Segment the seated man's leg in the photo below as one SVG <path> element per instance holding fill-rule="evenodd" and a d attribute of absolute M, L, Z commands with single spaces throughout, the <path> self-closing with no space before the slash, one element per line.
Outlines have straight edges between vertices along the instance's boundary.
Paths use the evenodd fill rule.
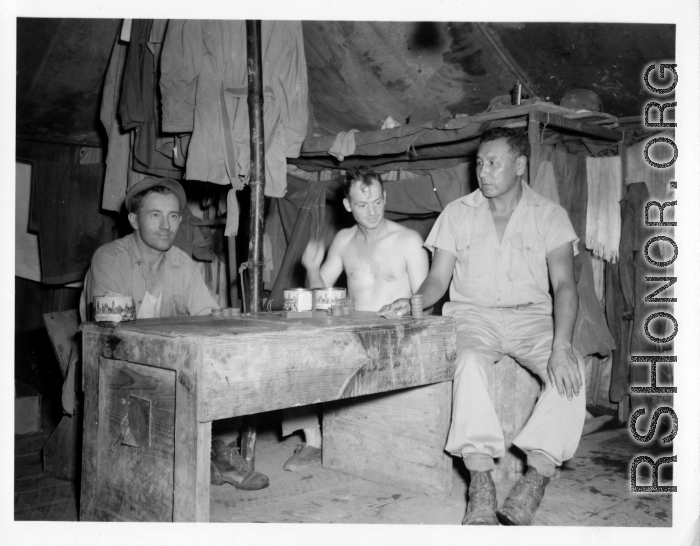
<path fill-rule="evenodd" d="M 266 488 L 269 484 L 269 478 L 261 473 L 252 470 L 240 454 L 236 444 L 238 439 L 241 422 L 239 417 L 213 421 L 212 432 L 211 467 L 211 484 L 216 485 L 228 483 L 239 489 L 248 490 L 256 490 Z"/>
<path fill-rule="evenodd" d="M 503 456 L 505 451 L 504 440 L 500 424 L 488 392 L 488 386 L 490 367 L 503 357 L 500 320 L 500 311 L 481 308 L 479 311 L 453 313 L 457 328 L 457 359 L 453 387 L 453 403 L 452 418 L 446 448 L 453 455 L 462 457 L 471 477 L 467 510 L 462 524 L 477 524 L 496 525 L 496 492 L 490 473 L 494 466 L 494 458 Z"/>
<path fill-rule="evenodd" d="M 514 440 L 514 444 L 527 455 L 528 472 L 515 487 L 499 513 L 511 519 L 506 523 L 531 524 L 549 479 L 554 475 L 556 467 L 573 456 L 580 439 L 585 417 L 585 393 L 583 389 L 570 401 L 564 396 L 560 396 L 555 386 L 550 386 L 547 370 L 553 339 L 553 320 L 549 314 L 533 314 L 525 308 L 509 313 L 506 326 L 509 354 L 521 364 L 540 377 L 545 385 L 529 420 Z M 577 357 L 582 379 L 584 376 L 583 360 Z"/>
<path fill-rule="evenodd" d="M 307 467 L 312 463 L 321 461 L 322 453 L 322 438 L 316 405 L 311 405 L 285 409 L 283 412 L 282 425 L 282 435 L 286 436 L 298 430 L 303 430 L 305 438 L 305 443 L 298 446 L 293 455 L 287 461 L 283 467 L 284 470 L 293 471 L 301 470 Z"/>

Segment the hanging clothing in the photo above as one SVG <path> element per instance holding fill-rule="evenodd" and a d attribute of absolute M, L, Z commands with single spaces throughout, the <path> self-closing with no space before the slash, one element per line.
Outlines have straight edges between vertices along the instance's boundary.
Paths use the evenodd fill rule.
<path fill-rule="evenodd" d="M 33 166 L 38 224 L 42 277 L 42 282 L 48 284 L 64 284 L 82 280 L 95 250 L 102 245 L 114 239 L 116 224 L 114 216 L 101 213 L 99 205 L 102 200 L 102 185 L 105 169 L 103 164 L 86 165 L 35 161 Z"/>
<path fill-rule="evenodd" d="M 245 20 L 193 20 L 179 21 L 171 20 L 166 34 L 161 56 L 162 130 L 168 133 L 193 133 L 187 151 L 186 178 L 225 185 L 231 184 L 234 190 L 241 189 L 248 179 L 250 160 L 249 125 L 247 99 L 248 89 Z M 283 197 L 286 191 L 286 157 L 299 157 L 301 143 L 306 137 L 309 113 L 307 104 L 308 84 L 301 23 L 297 21 L 261 21 L 264 99 L 263 112 L 265 143 L 265 195 L 273 197 Z M 228 221 L 233 222 L 233 215 L 228 214 Z"/>
<path fill-rule="evenodd" d="M 554 173 L 554 167 L 550 161 L 542 161 L 538 167 L 538 171 L 533 184 L 532 185 L 532 189 L 544 197 L 550 200 L 556 204 L 560 204 L 560 200 L 558 195 L 556 179 Z"/>
<path fill-rule="evenodd" d="M 586 222 L 586 247 L 593 250 L 593 254 L 612 262 L 617 260 L 619 252 L 621 221 L 619 203 L 621 199 L 622 181 L 621 160 L 619 156 L 612 157 L 590 157 L 586 159 L 588 199 Z"/>
<path fill-rule="evenodd" d="M 121 43 L 118 37 L 113 48 L 104 83 L 100 113 L 100 120 L 106 131 L 108 138 L 108 146 L 102 205 L 104 210 L 120 211 L 127 191 L 127 181 L 130 170 L 130 134 L 122 130 L 116 118 L 123 72 L 126 59 L 127 44 Z"/>
<path fill-rule="evenodd" d="M 163 21 L 159 21 L 154 33 L 154 20 L 134 20 L 132 24 L 131 40 L 129 44 L 123 78 L 119 107 L 120 117 L 123 129 L 136 131 L 133 149 L 133 168 L 138 172 L 177 179 L 182 179 L 182 170 L 173 163 L 173 149 L 175 145 L 175 137 L 161 134 L 159 91 L 156 76 L 159 69 L 161 48 L 159 41 L 165 31 Z"/>
<path fill-rule="evenodd" d="M 300 260 L 309 240 L 322 240 L 328 248 L 330 242 L 325 239 L 334 233 L 327 226 L 327 217 L 325 213 L 327 194 L 339 191 L 342 185 L 342 178 L 312 183 L 295 178 L 289 175 L 290 193 L 286 198 L 277 200 L 279 216 L 283 228 L 287 234 L 288 248 L 280 265 L 279 272 L 269 297 L 273 308 L 281 308 L 283 299 L 283 290 L 287 288 L 304 286 L 306 275 L 304 268 L 300 266 Z"/>
<path fill-rule="evenodd" d="M 645 225 L 645 205 L 650 199 L 649 191 L 645 183 L 628 184 L 625 197 L 621 204 L 622 230 L 619 262 L 611 273 L 609 280 L 613 287 L 608 293 L 607 307 L 612 310 L 611 315 L 619 322 L 614 329 L 620 337 L 619 350 L 614 352 L 611 382 L 611 401 L 620 401 L 622 396 L 630 393 L 630 385 L 649 384 L 649 366 L 637 365 L 630 368 L 629 355 L 671 354 L 672 343 L 659 344 L 652 341 L 645 335 L 644 324 L 647 317 L 656 312 L 671 312 L 673 303 L 650 303 L 643 300 L 653 287 L 659 287 L 657 283 L 651 284 L 646 281 L 646 276 L 669 276 L 673 274 L 669 269 L 661 270 L 649 264 L 644 257 L 644 246 L 649 238 L 649 230 Z M 671 332 L 666 320 L 656 321 L 649 323 L 649 332 L 656 337 L 663 337 Z M 672 368 L 668 366 L 658 366 L 657 385 L 666 385 L 672 382 Z M 673 298 L 673 287 L 657 297 Z M 656 330 L 662 327 L 666 328 L 665 333 Z M 614 292 L 620 292 L 622 297 L 615 297 Z"/>
<path fill-rule="evenodd" d="M 626 153 L 626 181 L 627 185 L 640 182 L 645 182 L 647 186 L 651 199 L 663 202 L 673 200 L 672 196 L 674 191 L 670 186 L 670 182 L 675 180 L 675 166 L 662 169 L 655 168 L 648 164 L 644 156 L 644 149 L 651 136 L 634 145 L 627 148 Z M 655 150 L 671 149 L 668 144 L 658 143 L 648 150 L 651 158 L 657 157 Z M 674 139 L 675 130 L 668 130 L 652 135 L 656 137 L 662 137 Z"/>

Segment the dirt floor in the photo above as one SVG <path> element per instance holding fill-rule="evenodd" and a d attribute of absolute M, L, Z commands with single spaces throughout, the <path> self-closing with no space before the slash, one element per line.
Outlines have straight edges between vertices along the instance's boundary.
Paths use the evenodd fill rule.
<path fill-rule="evenodd" d="M 302 438 L 297 434 L 284 439 L 279 437 L 279 413 L 272 412 L 259 419 L 255 469 L 268 475 L 272 484 L 264 490 L 249 492 L 239 491 L 228 485 L 211 487 L 211 522 L 430 524 L 460 525 L 465 510 L 468 475 L 460 460 L 454 459 L 452 496 L 444 500 L 434 498 L 325 469 L 319 463 L 297 473 L 283 471 L 282 466 Z M 575 457 L 564 465 L 560 476 L 549 484 L 534 525 L 551 526 L 671 526 L 671 494 L 630 494 L 629 466 L 640 447 L 631 438 L 626 428 L 611 428 L 583 436 Z M 78 516 L 78 495 L 75 483 L 44 477 L 39 450 L 48 437 L 52 422 L 46 419 L 41 433 L 15 438 L 15 520 L 76 521 Z M 497 483 L 499 501 L 503 501 L 513 483 Z M 640 484 L 648 482 L 648 472 L 640 474 Z M 660 481 L 671 479 L 662 469 Z M 652 449 L 644 452 L 654 454 Z"/>

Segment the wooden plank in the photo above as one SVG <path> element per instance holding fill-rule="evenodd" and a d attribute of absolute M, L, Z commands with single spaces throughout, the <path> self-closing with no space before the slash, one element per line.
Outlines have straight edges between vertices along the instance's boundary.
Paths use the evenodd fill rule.
<path fill-rule="evenodd" d="M 606 128 L 571 119 L 556 114 L 534 110 L 530 114 L 531 119 L 548 126 L 555 127 L 579 133 L 603 140 L 616 141 L 622 141 L 625 135 L 620 131 Z"/>
<path fill-rule="evenodd" d="M 44 322 L 46 328 L 64 378 L 66 375 L 71 353 L 77 349 L 78 345 L 78 338 L 80 331 L 80 319 L 77 308 L 72 310 L 42 314 Z"/>
<path fill-rule="evenodd" d="M 201 421 L 212 420 L 369 394 L 451 380 L 453 376 L 456 353 L 454 323 L 450 320 L 416 320 L 396 322 L 380 319 L 379 326 L 360 327 L 362 320 L 350 315 L 337 318 L 339 323 L 345 321 L 345 326 L 326 329 L 307 326 L 303 329 L 237 336 L 236 342 L 205 345 L 201 369 L 202 395 L 198 414 Z M 299 322 L 315 322 L 323 319 L 299 319 Z"/>
<path fill-rule="evenodd" d="M 99 442 L 96 508 L 117 514 L 126 521 L 171 521 L 173 512 L 173 475 L 175 407 L 175 371 L 166 370 L 102 358 L 100 364 Z M 150 402 L 149 444 L 133 447 L 126 441 L 132 426 L 129 421 L 130 409 L 130 396 Z"/>
<path fill-rule="evenodd" d="M 64 485 L 69 482 L 62 480 L 40 476 L 18 480 L 15 480 L 14 487 L 14 493 L 16 494 L 50 488 Z"/>
<path fill-rule="evenodd" d="M 199 423 L 196 424 L 197 434 L 196 440 L 197 446 L 197 457 L 196 466 L 193 473 L 195 474 L 195 509 L 194 520 L 200 522 L 208 522 L 210 518 L 210 464 L 211 452 L 212 432 L 211 422 Z"/>
<path fill-rule="evenodd" d="M 14 516 L 15 521 L 77 521 L 78 512 L 77 503 L 77 498 L 64 501 L 20 511 L 15 511 Z"/>
<path fill-rule="evenodd" d="M 103 336 L 103 330 L 83 330 L 82 365 L 83 371 L 82 384 L 84 395 L 83 440 L 80 503 L 80 521 L 93 521 L 96 517 L 94 509 L 97 500 L 99 435 L 98 436 L 99 413 L 99 359 L 104 341 Z"/>
<path fill-rule="evenodd" d="M 82 425 L 82 408 L 75 415 L 71 416 L 64 415 L 61 421 L 43 448 L 44 471 L 47 476 L 60 479 L 75 480 L 79 474 Z"/>
<path fill-rule="evenodd" d="M 37 490 L 19 493 L 15 493 L 14 498 L 14 508 L 15 512 L 27 510 L 41 506 L 43 506 L 77 499 L 77 485 L 71 482 L 63 481 L 60 485 Z"/>
<path fill-rule="evenodd" d="M 39 453 L 44 445 L 48 440 L 50 436 L 49 431 L 43 430 L 36 434 L 19 437 L 15 436 L 14 453 L 15 457 L 19 456 Z"/>
<path fill-rule="evenodd" d="M 324 438 L 323 463 L 325 467 L 354 475 L 364 479 L 436 496 L 445 499 L 452 493 L 452 458 L 444 451 L 451 415 L 452 383 L 448 381 L 433 385 L 377 395 L 350 402 L 338 402 L 324 405 Z"/>
<path fill-rule="evenodd" d="M 506 450 L 505 456 L 496 460 L 496 469 L 491 473 L 495 482 L 514 481 L 520 478 L 526 470 L 525 457 L 513 444 L 514 439 L 523 427 L 531 415 L 540 391 L 540 385 L 537 379 L 510 357 L 506 356 L 491 368 L 491 374 L 489 382 L 489 394 L 500 422 L 504 437 Z"/>
<path fill-rule="evenodd" d="M 540 128 L 532 112 L 528 118 L 527 130 L 531 151 L 530 158 L 528 162 L 528 175 L 527 177 L 529 185 L 532 186 L 537 175 L 542 153 L 540 141 Z"/>
<path fill-rule="evenodd" d="M 41 477 L 43 476 L 43 470 L 39 454 L 29 455 L 15 458 L 14 467 L 14 476 L 15 480 L 20 480 L 28 478 Z"/>
<path fill-rule="evenodd" d="M 174 492 L 172 521 L 207 521 L 209 509 L 209 461 L 207 454 L 211 447 L 211 423 L 197 424 L 197 403 L 199 395 L 200 370 L 198 364 L 201 360 L 201 353 L 196 346 L 179 345 L 175 358 L 171 364 L 177 371 L 175 386 L 175 413 Z M 206 503 L 204 501 L 206 491 Z"/>

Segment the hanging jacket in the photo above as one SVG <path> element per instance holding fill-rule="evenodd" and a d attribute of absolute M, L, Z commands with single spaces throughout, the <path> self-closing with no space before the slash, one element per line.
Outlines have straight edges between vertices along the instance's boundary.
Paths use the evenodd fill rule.
<path fill-rule="evenodd" d="M 234 189 L 239 189 L 247 182 L 250 160 L 249 127 L 247 98 L 248 82 L 245 21 L 170 20 L 166 34 L 161 57 L 162 130 L 171 133 L 193 133 L 187 151 L 186 178 L 225 185 L 231 183 Z M 274 197 L 283 197 L 286 190 L 286 157 L 298 157 L 301 145 L 306 136 L 308 117 L 308 86 L 301 23 L 297 21 L 262 21 L 261 28 L 264 103 L 263 112 L 265 139 L 265 194 Z"/>

